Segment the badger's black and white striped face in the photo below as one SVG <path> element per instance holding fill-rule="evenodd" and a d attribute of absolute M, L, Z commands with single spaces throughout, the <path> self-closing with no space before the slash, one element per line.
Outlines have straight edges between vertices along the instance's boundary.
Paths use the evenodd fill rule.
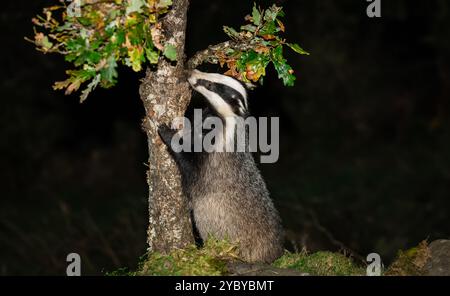
<path fill-rule="evenodd" d="M 193 88 L 204 96 L 216 111 L 223 117 L 238 116 L 244 116 L 247 112 L 248 108 L 247 103 L 247 93 L 243 85 L 238 81 L 228 76 L 214 73 L 206 73 L 195 70 L 193 70 L 188 80 Z"/>

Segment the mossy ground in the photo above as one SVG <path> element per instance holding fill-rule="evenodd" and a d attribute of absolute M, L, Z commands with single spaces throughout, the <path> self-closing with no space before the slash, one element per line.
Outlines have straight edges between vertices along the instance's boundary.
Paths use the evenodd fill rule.
<path fill-rule="evenodd" d="M 416 247 L 412 248 L 405 251 L 399 251 L 396 259 L 385 272 L 385 275 L 400 276 L 417 276 L 424 275 L 425 271 L 424 268 L 427 262 L 430 257 L 430 252 L 427 241 L 423 241 Z"/>
<path fill-rule="evenodd" d="M 313 275 L 328 276 L 342 276 L 365 275 L 365 269 L 361 266 L 356 265 L 353 260 L 339 253 L 334 253 L 325 251 L 321 251 L 310 254 L 304 251 L 300 253 L 287 253 L 275 261 L 273 265 L 280 268 L 290 268 Z"/>
<path fill-rule="evenodd" d="M 209 239 L 203 247 L 199 248 L 194 245 L 189 246 L 184 249 L 178 249 L 166 254 L 154 253 L 143 259 L 137 272 L 131 272 L 125 269 L 120 269 L 113 272 L 107 273 L 107 275 L 126 275 L 130 276 L 143 275 L 228 275 L 227 262 L 235 260 L 239 260 L 237 254 L 237 246 L 225 241 L 221 241 L 213 239 Z M 294 253 L 287 252 L 273 263 L 273 267 L 294 269 L 312 275 L 362 275 L 364 272 L 364 268 L 358 266 L 350 259 L 339 253 L 321 252 L 310 254 L 306 252 Z"/>
<path fill-rule="evenodd" d="M 202 248 L 192 245 L 184 249 L 180 249 L 174 250 L 168 254 L 154 253 L 141 258 L 141 262 L 137 271 L 129 271 L 126 269 L 120 269 L 113 272 L 107 273 L 107 275 L 124 275 L 128 276 L 151 275 L 183 275 L 187 276 L 198 275 L 228 275 L 227 263 L 234 260 L 239 260 L 237 254 L 237 246 L 225 241 L 209 239 Z M 318 276 L 360 276 L 365 275 L 365 266 L 358 264 L 351 259 L 340 253 L 336 253 L 325 251 L 321 251 L 313 253 L 303 251 L 299 253 L 293 253 L 287 252 L 281 257 L 276 260 L 272 265 L 278 268 L 283 268 L 294 269 L 300 272 Z M 386 270 L 383 275 L 405 276 L 406 275 L 423 275 L 423 269 L 430 255 L 427 242 L 423 241 L 417 247 L 404 251 L 399 251 L 398 257 Z"/>
<path fill-rule="evenodd" d="M 136 273 L 139 275 L 222 275 L 226 274 L 226 262 L 237 259 L 237 246 L 225 241 L 210 239 L 205 244 L 201 249 L 194 245 L 189 246 L 184 249 L 178 249 L 173 251 L 166 255 L 155 253 L 151 254 L 146 261 L 142 263 L 140 270 Z"/>

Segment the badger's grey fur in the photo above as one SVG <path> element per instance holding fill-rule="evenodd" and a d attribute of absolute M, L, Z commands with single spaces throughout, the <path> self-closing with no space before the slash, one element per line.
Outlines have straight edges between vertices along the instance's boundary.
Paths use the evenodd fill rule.
<path fill-rule="evenodd" d="M 160 136 L 168 147 L 179 167 L 182 176 L 184 190 L 190 199 L 195 225 L 202 239 L 206 239 L 210 236 L 221 239 L 226 238 L 239 244 L 240 255 L 243 260 L 250 262 L 271 262 L 282 254 L 282 241 L 283 233 L 279 216 L 271 200 L 265 183 L 250 152 L 226 152 L 176 153 L 170 149 L 171 138 L 177 131 L 171 130 L 168 126 L 162 125 L 159 130 Z M 195 70 L 189 76 L 189 81 L 194 89 L 201 93 L 207 100 L 210 107 L 203 111 L 204 116 L 219 116 L 224 123 L 225 131 L 223 138 L 217 145 L 226 145 L 228 137 L 236 137 L 235 120 L 236 116 L 248 117 L 247 104 L 247 94 L 244 87 L 235 79 L 219 74 L 205 73 Z"/>

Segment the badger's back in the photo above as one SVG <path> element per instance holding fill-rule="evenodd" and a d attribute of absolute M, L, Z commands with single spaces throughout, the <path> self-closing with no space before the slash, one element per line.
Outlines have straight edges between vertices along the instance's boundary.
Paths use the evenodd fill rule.
<path fill-rule="evenodd" d="M 282 254 L 282 240 L 283 234 L 279 216 L 269 196 L 268 190 L 250 153 L 217 153 L 206 153 L 201 163 L 199 174 L 189 193 L 192 199 L 193 212 L 195 223 L 201 237 L 205 239 L 211 236 L 221 239 L 228 239 L 239 244 L 241 257 L 248 262 L 271 262 Z"/>

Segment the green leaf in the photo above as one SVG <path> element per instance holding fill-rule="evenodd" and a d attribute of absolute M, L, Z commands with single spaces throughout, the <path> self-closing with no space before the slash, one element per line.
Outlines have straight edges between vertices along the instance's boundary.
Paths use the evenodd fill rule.
<path fill-rule="evenodd" d="M 266 74 L 265 70 L 270 61 L 269 55 L 265 54 L 261 54 L 251 50 L 250 51 L 244 52 L 239 58 L 236 63 L 236 68 L 242 75 L 243 80 L 246 82 L 252 81 L 255 82 L 262 78 Z"/>
<path fill-rule="evenodd" d="M 99 83 L 101 79 L 101 75 L 99 74 L 97 75 L 96 75 L 94 79 L 88 84 L 87 88 L 83 90 L 81 95 L 80 98 L 80 103 L 82 103 L 86 100 L 88 96 L 96 87 Z"/>
<path fill-rule="evenodd" d="M 114 44 L 119 45 L 120 45 L 126 41 L 126 35 L 124 30 L 118 30 L 113 36 L 113 40 Z"/>
<path fill-rule="evenodd" d="M 129 4 L 126 9 L 126 14 L 128 15 L 134 12 L 141 13 L 142 13 L 142 8 L 145 4 L 144 0 L 132 0 L 128 1 Z"/>
<path fill-rule="evenodd" d="M 107 88 L 112 86 L 116 83 L 116 79 L 118 76 L 117 67 L 117 63 L 114 57 L 115 56 L 110 56 L 107 60 L 106 66 L 100 71 L 101 79 L 101 86 Z"/>
<path fill-rule="evenodd" d="M 95 70 L 94 70 L 90 67 L 86 65 L 82 68 L 84 69 L 74 70 L 67 70 L 66 72 L 69 76 L 69 78 L 64 81 L 55 82 L 53 86 L 53 89 L 57 90 L 58 89 L 62 89 L 66 88 L 65 94 L 67 95 L 72 93 L 74 91 L 78 90 L 78 89 L 82 83 L 86 81 L 95 77 Z"/>
<path fill-rule="evenodd" d="M 238 70 L 241 71 L 241 72 L 246 70 L 246 65 L 251 61 L 257 59 L 258 55 L 255 51 L 247 51 L 242 54 L 236 64 Z"/>
<path fill-rule="evenodd" d="M 135 72 L 139 72 L 142 68 L 142 67 L 141 63 L 145 61 L 143 49 L 139 47 L 133 47 L 128 53 L 129 57 L 126 59 L 126 63 L 127 65 L 132 67 L 132 68 Z"/>
<path fill-rule="evenodd" d="M 293 86 L 296 79 L 297 78 L 293 75 L 293 71 L 290 65 L 288 65 L 286 60 L 284 59 L 282 50 L 283 50 L 282 46 L 280 45 L 271 52 L 271 59 L 274 66 L 278 74 L 278 78 L 282 79 L 285 86 Z"/>
<path fill-rule="evenodd" d="M 280 45 L 271 51 L 271 57 L 272 61 L 283 62 L 285 61 L 283 55 L 283 49 L 281 45 Z"/>
<path fill-rule="evenodd" d="M 256 5 L 256 3 L 254 3 L 252 14 L 253 23 L 257 26 L 259 26 L 261 22 L 261 14 Z"/>
<path fill-rule="evenodd" d="M 285 86 L 294 86 L 294 81 L 295 83 L 296 77 L 292 74 L 289 72 L 293 70 L 292 69 L 291 66 L 286 63 L 283 63 L 273 62 L 275 68 L 278 74 L 278 78 L 282 79 Z"/>
<path fill-rule="evenodd" d="M 95 51 L 87 51 L 86 54 L 86 60 L 88 63 L 95 64 L 99 62 L 101 58 L 101 54 L 99 52 Z"/>
<path fill-rule="evenodd" d="M 76 20 L 84 26 L 89 26 L 93 23 L 91 19 L 86 17 L 77 17 Z"/>
<path fill-rule="evenodd" d="M 264 19 L 267 21 L 275 21 L 275 20 L 277 17 L 280 9 L 275 5 L 271 6 L 273 7 L 268 8 L 265 12 Z"/>
<path fill-rule="evenodd" d="M 157 7 L 160 8 L 166 8 L 172 5 L 172 0 L 160 0 L 158 1 L 157 2 Z"/>
<path fill-rule="evenodd" d="M 248 31 L 254 33 L 256 31 L 257 27 L 253 25 L 249 24 L 248 25 L 242 26 L 241 25 L 241 29 L 240 27 L 241 31 Z"/>
<path fill-rule="evenodd" d="M 48 37 L 46 36 L 41 40 L 41 44 L 40 45 L 45 49 L 50 49 L 53 45 L 53 43 L 49 41 Z"/>
<path fill-rule="evenodd" d="M 299 44 L 293 43 L 294 44 L 290 43 L 287 43 L 288 46 L 296 52 L 303 55 L 310 55 L 310 54 L 298 45 Z"/>
<path fill-rule="evenodd" d="M 141 45 L 143 40 L 145 39 L 145 32 L 143 27 L 143 23 L 139 23 L 135 25 L 128 31 L 128 37 L 132 45 Z"/>
<path fill-rule="evenodd" d="M 266 22 L 259 32 L 259 35 L 275 35 L 279 30 L 279 29 L 275 23 L 274 21 L 268 21 L 270 22 Z"/>
<path fill-rule="evenodd" d="M 163 53 L 165 57 L 171 61 L 176 61 L 177 59 L 177 54 L 175 46 L 174 46 L 170 44 L 166 44 Z"/>
<path fill-rule="evenodd" d="M 82 38 L 75 38 L 77 39 L 72 39 L 67 42 L 67 49 L 71 52 L 79 51 L 81 48 L 85 47 L 85 40 Z"/>
<path fill-rule="evenodd" d="M 150 63 L 155 64 L 157 64 L 159 60 L 159 56 L 160 56 L 158 51 L 155 51 L 151 49 L 147 48 L 146 49 L 146 56 Z"/>
<path fill-rule="evenodd" d="M 251 76 L 248 72 L 247 74 L 247 78 L 255 82 L 259 80 L 262 77 L 266 75 L 266 70 L 265 70 L 270 61 L 268 57 L 264 55 L 258 54 L 256 59 L 252 60 L 247 63 L 247 70 L 251 70 L 253 72 Z"/>

